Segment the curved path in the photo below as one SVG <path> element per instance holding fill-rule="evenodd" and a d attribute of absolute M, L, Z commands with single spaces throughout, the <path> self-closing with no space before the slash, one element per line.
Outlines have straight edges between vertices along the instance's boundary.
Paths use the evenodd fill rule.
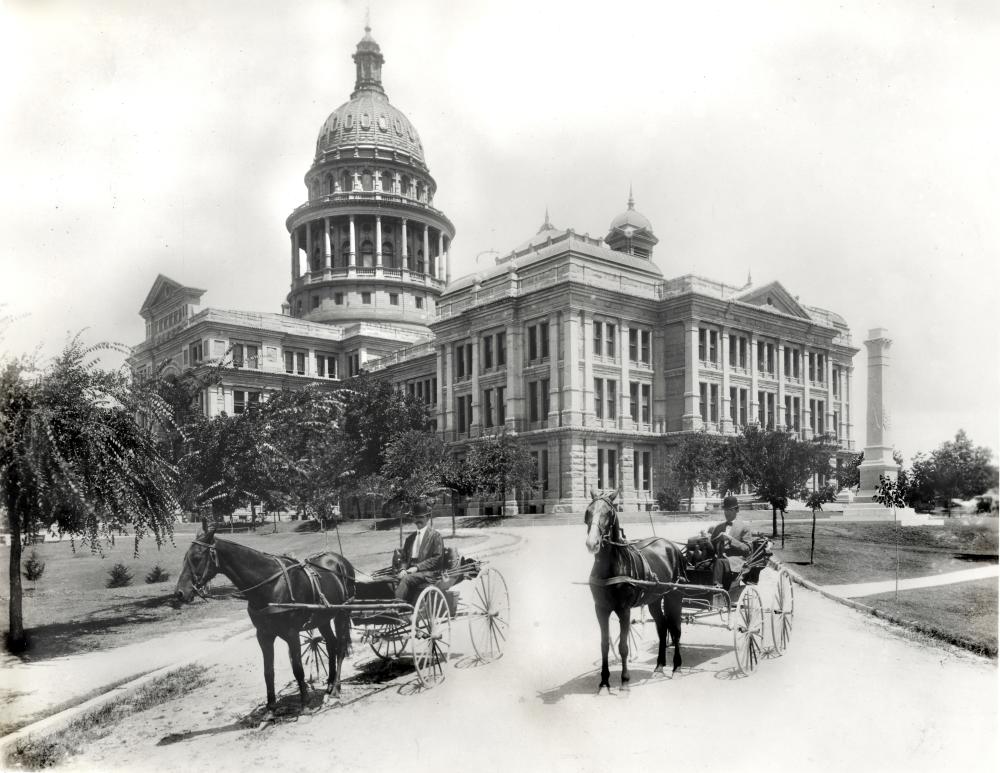
<path fill-rule="evenodd" d="M 598 632 L 586 579 L 590 566 L 579 525 L 519 529 L 520 549 L 490 558 L 510 583 L 514 628 L 503 659 L 480 668 L 460 656 L 444 685 L 425 693 L 414 689 L 412 674 L 405 674 L 378 687 L 347 681 L 342 704 L 251 731 L 241 722 L 260 702 L 264 689 L 255 642 L 234 640 L 225 653 L 204 659 L 212 683 L 176 700 L 130 718 L 72 762 L 70 769 L 147 771 L 189 770 L 201 761 L 217 770 L 275 769 L 291 766 L 353 771 L 470 769 L 474 772 L 680 768 L 687 772 L 714 770 L 997 770 L 997 670 L 994 662 L 913 636 L 796 586 L 796 624 L 790 648 L 783 657 L 764 661 L 755 675 L 742 679 L 733 672 L 732 637 L 726 630 L 685 625 L 682 643 L 685 667 L 672 678 L 652 678 L 656 646 L 650 623 L 633 668 L 632 689 L 622 692 L 613 673 L 614 694 L 597 696 Z M 291 680 L 287 662 L 278 658 L 278 682 Z M 691 528 L 680 523 L 666 535 L 681 539 Z M 761 575 L 764 593 L 774 574 Z M 468 649 L 457 635 L 455 649 Z"/>

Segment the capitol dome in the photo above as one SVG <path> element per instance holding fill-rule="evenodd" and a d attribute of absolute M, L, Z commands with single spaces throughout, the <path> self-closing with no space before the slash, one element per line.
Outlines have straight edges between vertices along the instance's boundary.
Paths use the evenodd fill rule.
<path fill-rule="evenodd" d="M 652 234 L 652 227 L 650 221 L 643 215 L 634 209 L 634 199 L 630 189 L 630 193 L 627 205 L 627 209 L 618 215 L 612 220 L 609 231 L 622 230 L 629 228 L 636 230 L 645 230 Z"/>
<path fill-rule="evenodd" d="M 648 218 L 635 210 L 631 186 L 626 209 L 612 220 L 605 242 L 614 250 L 637 257 L 647 259 L 651 258 L 653 248 L 658 242 Z"/>

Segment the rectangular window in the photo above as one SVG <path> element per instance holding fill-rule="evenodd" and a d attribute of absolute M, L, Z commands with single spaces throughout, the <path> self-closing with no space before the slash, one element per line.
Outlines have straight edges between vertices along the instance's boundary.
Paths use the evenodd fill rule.
<path fill-rule="evenodd" d="M 538 382 L 529 382 L 528 386 L 529 398 L 529 422 L 533 423 L 539 421 L 539 412 L 538 389 L 537 391 Z"/>
<path fill-rule="evenodd" d="M 640 416 L 642 423 L 649 424 L 651 420 L 651 384 L 641 384 L 641 412 Z"/>
<path fill-rule="evenodd" d="M 546 419 L 550 410 L 550 404 L 549 379 L 544 379 L 540 381 L 540 401 L 542 412 L 542 420 Z"/>
<path fill-rule="evenodd" d="M 482 362 L 483 370 L 490 370 L 493 366 L 493 335 L 488 335 L 483 337 L 481 342 L 482 346 Z"/>
<path fill-rule="evenodd" d="M 651 331 L 643 330 L 640 333 L 640 362 L 647 365 L 651 365 Z"/>
<path fill-rule="evenodd" d="M 606 349 L 605 353 L 606 357 L 613 359 L 615 358 L 615 341 L 616 325 L 609 323 L 605 323 L 605 337 Z"/>
<path fill-rule="evenodd" d="M 606 415 L 608 419 L 615 419 L 617 415 L 616 404 L 616 381 L 609 379 L 606 381 L 607 399 L 607 411 Z"/>
<path fill-rule="evenodd" d="M 826 432 L 825 414 L 825 401 L 821 400 L 817 400 L 817 406 L 816 427 L 817 434 L 822 435 Z"/>
<path fill-rule="evenodd" d="M 801 352 L 797 349 L 793 351 L 792 362 L 792 374 L 795 379 L 799 379 L 801 372 Z"/>
<path fill-rule="evenodd" d="M 710 330 L 709 333 L 709 352 L 708 361 L 713 364 L 718 364 L 718 331 Z"/>
<path fill-rule="evenodd" d="M 485 427 L 490 427 L 494 426 L 492 397 L 493 391 L 489 389 L 483 391 L 482 415 L 483 425 Z"/>
<path fill-rule="evenodd" d="M 632 362 L 639 362 L 639 330 L 635 328 L 630 327 L 628 332 L 629 340 L 629 360 Z"/>
<path fill-rule="evenodd" d="M 728 363 L 730 367 L 736 367 L 737 365 L 738 352 L 737 343 L 737 336 L 730 334 L 729 337 L 729 350 Z"/>
<path fill-rule="evenodd" d="M 637 382 L 629 382 L 629 395 L 630 417 L 633 421 L 638 422 L 640 408 L 639 404 L 640 384 Z"/>
<path fill-rule="evenodd" d="M 504 331 L 496 334 L 496 366 L 505 366 L 506 362 L 506 349 L 505 344 L 506 340 Z"/>
<path fill-rule="evenodd" d="M 784 399 L 785 406 L 785 430 L 791 430 L 793 423 L 793 398 L 787 394 Z"/>
<path fill-rule="evenodd" d="M 528 359 L 530 363 L 538 358 L 538 344 L 536 336 L 536 326 L 532 325 L 527 328 L 528 346 Z"/>
<path fill-rule="evenodd" d="M 832 384 L 833 394 L 835 398 L 839 398 L 840 394 L 840 371 L 839 367 L 832 367 Z"/>
<path fill-rule="evenodd" d="M 831 429 L 832 434 L 836 439 L 840 439 L 840 416 L 839 412 L 835 411 L 833 413 L 833 426 Z"/>
<path fill-rule="evenodd" d="M 362 295 L 362 304 L 371 304 L 371 292 L 362 292 L 361 297 Z"/>
<path fill-rule="evenodd" d="M 203 358 L 203 346 L 200 340 L 189 345 L 189 357 L 192 364 L 201 362 Z"/>
<path fill-rule="evenodd" d="M 650 483 L 651 452 L 647 451 L 633 451 L 633 482 L 634 488 L 638 491 L 648 492 L 651 490 Z"/>
<path fill-rule="evenodd" d="M 793 414 L 792 429 L 797 433 L 801 431 L 801 414 L 802 406 L 800 397 L 794 397 L 792 402 Z"/>
<path fill-rule="evenodd" d="M 604 490 L 617 488 L 617 453 L 616 449 L 597 448 L 597 463 L 598 489 Z"/>
<path fill-rule="evenodd" d="M 605 450 L 601 448 L 597 448 L 597 487 L 600 491 L 606 488 L 605 483 Z"/>
<path fill-rule="evenodd" d="M 339 361 L 336 356 L 316 354 L 316 376 L 334 379 L 339 379 Z"/>
<path fill-rule="evenodd" d="M 748 366 L 748 339 L 744 337 L 739 337 L 739 344 L 740 353 L 739 360 L 739 367 L 746 369 Z"/>
<path fill-rule="evenodd" d="M 260 399 L 260 391 L 233 390 L 233 411 L 234 415 L 246 412 L 252 412 L 259 407 Z"/>
<path fill-rule="evenodd" d="M 544 494 L 549 491 L 548 454 L 548 449 L 543 449 L 538 451 L 531 451 L 530 454 L 534 467 L 538 492 Z"/>
<path fill-rule="evenodd" d="M 233 367 L 238 368 L 259 369 L 259 350 L 257 345 L 241 344 L 234 344 L 232 347 L 232 355 Z"/>
<path fill-rule="evenodd" d="M 289 351 L 284 351 L 284 365 L 286 373 L 294 373 L 294 353 Z"/>
<path fill-rule="evenodd" d="M 415 302 L 415 307 L 418 309 L 424 309 L 424 298 L 419 296 L 414 298 Z"/>
<path fill-rule="evenodd" d="M 719 384 L 710 384 L 710 394 L 709 398 L 710 404 L 709 409 L 710 421 L 716 424 L 719 420 Z"/>
<path fill-rule="evenodd" d="M 808 358 L 808 377 L 811 382 L 816 381 L 816 368 L 815 355 L 812 351 L 807 354 Z"/>
<path fill-rule="evenodd" d="M 458 343 L 454 348 L 454 355 L 455 379 L 460 380 L 465 378 L 465 368 L 464 345 Z"/>
<path fill-rule="evenodd" d="M 701 420 L 706 423 L 708 422 L 708 384 L 705 382 L 699 382 L 699 410 Z"/>
<path fill-rule="evenodd" d="M 791 375 L 791 367 L 792 353 L 791 349 L 785 347 L 783 355 L 783 373 L 786 378 Z"/>
<path fill-rule="evenodd" d="M 809 427 L 814 434 L 816 431 L 816 400 L 810 398 L 809 403 Z"/>
<path fill-rule="evenodd" d="M 318 309 L 320 305 L 320 299 L 318 295 L 311 295 L 311 309 Z"/>
<path fill-rule="evenodd" d="M 540 355 L 543 359 L 550 357 L 549 344 L 550 346 L 549 335 L 549 322 L 542 322 L 539 326 L 539 332 L 540 340 L 539 345 Z"/>
<path fill-rule="evenodd" d="M 296 373 L 303 376 L 306 372 L 306 357 L 305 353 L 301 352 L 295 352 L 296 368 Z"/>
<path fill-rule="evenodd" d="M 698 357 L 699 361 L 704 362 L 707 360 L 707 353 L 708 349 L 707 344 L 707 335 L 708 331 L 704 328 L 698 328 Z"/>
<path fill-rule="evenodd" d="M 593 351 L 594 355 L 599 356 L 602 354 L 603 332 L 603 327 L 602 323 L 598 321 L 593 321 Z"/>
<path fill-rule="evenodd" d="M 496 402 L 497 424 L 501 426 L 505 424 L 506 415 L 505 394 L 505 387 L 498 387 L 496 390 Z"/>
<path fill-rule="evenodd" d="M 389 293 L 389 301 L 390 305 L 397 306 L 399 305 L 399 295 L 395 293 Z"/>
<path fill-rule="evenodd" d="M 343 299 L 344 297 L 342 292 L 338 292 L 334 294 L 334 305 L 343 305 Z"/>
<path fill-rule="evenodd" d="M 603 418 L 604 414 L 603 409 L 603 396 L 604 392 L 603 388 L 604 380 L 596 377 L 594 380 L 594 410 L 596 418 Z"/>
<path fill-rule="evenodd" d="M 466 397 L 461 396 L 456 398 L 456 428 L 459 433 L 464 433 L 467 429 L 465 405 Z"/>

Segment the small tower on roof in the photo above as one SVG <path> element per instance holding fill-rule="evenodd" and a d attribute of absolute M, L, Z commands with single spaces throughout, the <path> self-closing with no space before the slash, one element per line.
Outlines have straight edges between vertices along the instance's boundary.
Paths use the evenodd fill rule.
<path fill-rule="evenodd" d="M 658 243 L 658 239 L 654 234 L 649 220 L 635 209 L 631 184 L 626 210 L 614 218 L 611 224 L 605 241 L 613 250 L 647 260 L 651 258 L 653 247 Z"/>

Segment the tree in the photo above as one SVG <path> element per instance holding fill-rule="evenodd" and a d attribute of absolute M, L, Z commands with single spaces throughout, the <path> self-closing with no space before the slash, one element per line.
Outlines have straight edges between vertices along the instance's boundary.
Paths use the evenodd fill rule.
<path fill-rule="evenodd" d="M 452 536 L 455 532 L 458 506 L 460 502 L 475 494 L 477 490 L 477 480 L 473 469 L 464 457 L 450 456 L 442 467 L 440 480 L 442 487 L 450 492 L 452 516 Z"/>
<path fill-rule="evenodd" d="M 777 537 L 777 512 L 781 510 L 783 523 L 788 500 L 803 490 L 813 475 L 829 476 L 834 473 L 829 461 L 836 454 L 836 448 L 825 438 L 804 442 L 792 433 L 779 430 L 765 430 L 755 425 L 749 425 L 735 438 L 734 465 L 736 470 L 728 473 L 733 479 L 740 477 L 755 490 L 757 496 L 770 504 L 772 508 L 772 537 Z"/>
<path fill-rule="evenodd" d="M 892 508 L 895 527 L 895 597 L 898 601 L 899 561 L 899 524 L 896 518 L 897 508 L 906 507 L 910 494 L 910 483 L 905 471 L 900 470 L 895 480 L 880 475 L 878 487 L 873 498 L 885 507 Z"/>
<path fill-rule="evenodd" d="M 857 488 L 860 484 L 860 466 L 864 459 L 864 453 L 862 452 L 843 462 L 838 464 L 836 475 L 838 491 Z"/>
<path fill-rule="evenodd" d="M 384 462 L 381 474 L 388 496 L 405 504 L 411 504 L 437 494 L 442 488 L 442 474 L 449 459 L 444 443 L 436 434 L 418 429 L 410 429 L 400 434 L 390 442 L 384 453 Z M 453 516 L 452 532 L 454 536 L 455 525 Z"/>
<path fill-rule="evenodd" d="M 30 361 L 7 361 L 0 371 L 0 495 L 7 510 L 11 532 L 8 648 L 16 652 L 29 646 L 23 624 L 20 566 L 22 540 L 40 527 L 56 527 L 97 551 L 102 537 L 109 539 L 131 525 L 137 553 L 140 539 L 151 534 L 159 545 L 172 537 L 176 470 L 165 457 L 148 422 L 140 423 L 136 417 L 152 412 L 166 417 L 171 409 L 148 385 L 133 382 L 125 372 L 98 370 L 93 358 L 109 345 L 86 348 L 74 338 L 50 366 L 38 373 Z"/>
<path fill-rule="evenodd" d="M 471 479 L 475 481 L 475 491 L 484 501 L 499 501 L 502 506 L 511 490 L 522 490 L 534 488 L 536 480 L 536 468 L 528 450 L 516 436 L 501 432 L 500 433 L 479 439 L 471 445 L 465 460 Z"/>
<path fill-rule="evenodd" d="M 707 484 L 718 477 L 722 468 L 721 455 L 724 445 L 720 438 L 710 435 L 705 430 L 684 436 L 676 449 L 669 454 L 667 465 L 667 477 L 689 500 L 689 512 L 692 508 L 695 489 Z"/>
<path fill-rule="evenodd" d="M 937 500 L 945 507 L 950 509 L 953 499 L 966 500 L 980 494 L 997 485 L 998 474 L 996 466 L 992 464 L 992 451 L 986 447 L 975 447 L 965 431 L 961 429 L 956 433 L 954 441 L 947 441 L 931 453 L 932 465 L 929 471 Z"/>
<path fill-rule="evenodd" d="M 807 490 L 802 492 L 801 496 L 805 501 L 806 506 L 810 508 L 812 513 L 812 523 L 810 557 L 810 564 L 813 564 L 814 559 L 816 524 L 816 511 L 822 509 L 822 504 L 835 501 L 836 491 L 830 485 L 816 490 L 810 491 Z M 782 547 L 784 547 L 784 531 L 782 531 Z"/>

